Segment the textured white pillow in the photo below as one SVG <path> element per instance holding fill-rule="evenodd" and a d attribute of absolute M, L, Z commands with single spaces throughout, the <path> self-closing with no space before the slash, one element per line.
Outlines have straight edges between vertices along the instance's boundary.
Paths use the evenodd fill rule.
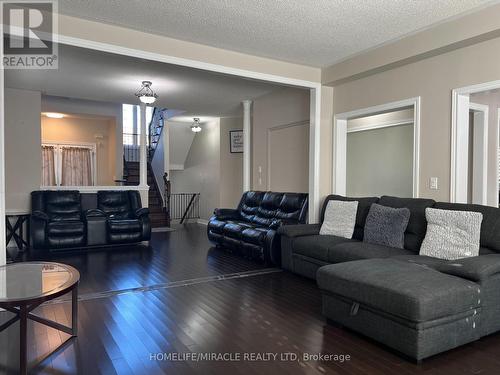
<path fill-rule="evenodd" d="M 326 207 L 324 220 L 320 229 L 320 235 L 333 235 L 346 238 L 351 239 L 353 234 L 355 225 L 358 201 L 348 201 L 330 200 Z"/>
<path fill-rule="evenodd" d="M 481 223 L 483 218 L 482 213 L 477 212 L 446 210 L 426 208 L 427 229 L 426 234 L 420 249 L 420 255 L 424 255 L 437 258 L 451 260 L 462 258 L 477 256 L 479 252 Z"/>

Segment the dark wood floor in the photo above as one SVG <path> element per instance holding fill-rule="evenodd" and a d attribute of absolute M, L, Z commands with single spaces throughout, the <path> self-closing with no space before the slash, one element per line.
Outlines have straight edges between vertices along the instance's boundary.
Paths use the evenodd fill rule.
<path fill-rule="evenodd" d="M 150 248 L 124 248 L 119 251 L 69 255 L 52 259 L 77 266 L 82 275 L 82 299 L 79 305 L 79 336 L 35 369 L 34 373 L 47 374 L 304 374 L 500 374 L 500 335 L 492 335 L 477 342 L 434 357 L 417 366 L 374 342 L 352 332 L 329 325 L 322 316 L 320 294 L 314 282 L 280 270 L 264 270 L 262 266 L 211 248 L 205 237 L 204 227 L 193 225 L 170 233 L 155 233 Z M 174 361 L 162 360 L 165 353 L 246 353 L 265 353 L 295 353 L 299 359 L 291 361 Z M 34 323 L 28 327 L 33 344 L 30 348 L 32 358 L 39 357 L 62 342 L 67 336 Z M 42 306 L 37 313 L 69 325 L 70 303 L 62 302 Z M 303 353 L 349 355 L 350 361 L 303 361 Z M 4 338 L 0 343 L 0 348 L 11 348 L 14 341 Z M 146 286 L 156 286 L 151 290 L 133 289 Z M 15 325 L 7 335 L 15 336 Z"/>

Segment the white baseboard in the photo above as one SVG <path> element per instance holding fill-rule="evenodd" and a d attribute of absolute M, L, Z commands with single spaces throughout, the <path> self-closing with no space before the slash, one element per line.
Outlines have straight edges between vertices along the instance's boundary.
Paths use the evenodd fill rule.
<path fill-rule="evenodd" d="M 207 226 L 208 224 L 208 220 L 202 219 L 197 219 L 197 222 L 198 224 Z"/>

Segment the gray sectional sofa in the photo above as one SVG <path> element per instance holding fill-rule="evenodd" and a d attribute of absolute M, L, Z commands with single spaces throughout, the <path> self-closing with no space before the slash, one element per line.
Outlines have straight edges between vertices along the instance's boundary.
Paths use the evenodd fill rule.
<path fill-rule="evenodd" d="M 353 239 L 348 239 L 319 234 L 320 225 L 293 225 L 280 228 L 282 243 L 282 265 L 285 269 L 316 280 L 323 294 L 323 314 L 336 323 L 354 330 L 374 339 L 412 358 L 419 360 L 473 341 L 500 330 L 500 209 L 486 206 L 444 203 L 426 199 L 414 199 L 390 197 L 349 198 L 333 195 L 326 198 L 320 218 L 322 221 L 328 200 L 355 200 L 359 201 Z M 418 255 L 427 227 L 424 210 L 428 207 L 450 210 L 482 212 L 483 217 L 481 231 L 479 256 L 454 260 L 445 260 Z M 374 203 L 397 208 L 407 207 L 411 213 L 405 236 L 403 249 L 370 244 L 362 241 L 364 225 L 370 206 Z"/>

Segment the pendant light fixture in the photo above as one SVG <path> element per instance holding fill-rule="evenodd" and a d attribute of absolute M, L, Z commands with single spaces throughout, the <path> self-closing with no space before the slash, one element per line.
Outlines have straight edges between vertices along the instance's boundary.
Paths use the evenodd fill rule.
<path fill-rule="evenodd" d="M 158 97 L 158 95 L 151 89 L 152 83 L 151 81 L 142 81 L 142 85 L 141 89 L 137 92 L 136 91 L 135 96 L 137 96 L 141 102 L 147 104 L 151 104 L 155 102 Z"/>
<path fill-rule="evenodd" d="M 202 129 L 200 125 L 200 120 L 201 119 L 197 118 L 192 119 L 194 120 L 193 124 L 191 126 L 191 130 L 195 133 L 197 133 L 201 131 Z"/>

